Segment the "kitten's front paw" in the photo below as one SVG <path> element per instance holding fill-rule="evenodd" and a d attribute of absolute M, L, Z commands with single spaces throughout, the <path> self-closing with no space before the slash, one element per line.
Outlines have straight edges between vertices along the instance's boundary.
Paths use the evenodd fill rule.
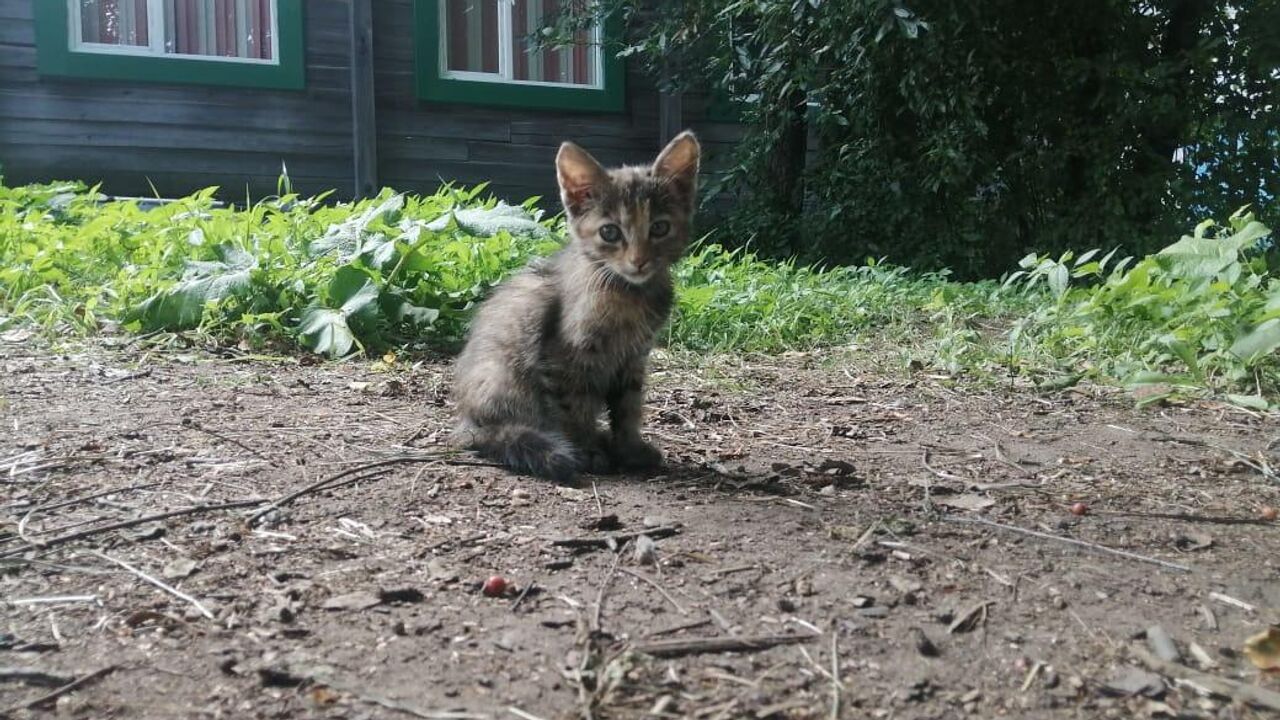
<path fill-rule="evenodd" d="M 616 466 L 613 458 L 603 446 L 598 446 L 582 453 L 582 470 L 590 474 L 604 475 L 616 472 Z"/>
<path fill-rule="evenodd" d="M 579 468 L 582 472 L 599 475 L 609 474 L 616 471 L 615 462 L 603 436 L 596 436 L 586 440 L 580 439 L 577 443 L 580 450 Z"/>
<path fill-rule="evenodd" d="M 648 470 L 660 467 L 663 463 L 663 456 L 660 450 L 651 444 L 642 440 L 637 439 L 632 441 L 616 443 L 613 447 L 613 458 L 620 470 Z"/>

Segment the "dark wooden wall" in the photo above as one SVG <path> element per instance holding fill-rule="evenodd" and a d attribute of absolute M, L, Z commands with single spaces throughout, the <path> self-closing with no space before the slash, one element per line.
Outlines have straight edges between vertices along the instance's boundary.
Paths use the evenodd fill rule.
<path fill-rule="evenodd" d="M 9 184 L 65 179 L 102 180 L 105 193 L 150 196 L 152 182 L 163 196 L 174 197 L 215 183 L 229 201 L 274 193 L 283 162 L 297 190 L 308 194 L 336 188 L 336 198 L 350 197 L 354 187 L 349 0 L 306 0 L 307 90 L 287 91 L 50 78 L 37 76 L 32 3 L 62 0 L 0 0 L 0 170 Z M 627 72 L 627 109 L 621 113 L 588 113 L 538 109 L 496 108 L 423 102 L 415 96 L 412 0 L 374 0 L 373 32 L 378 184 L 400 190 L 432 193 L 443 180 L 469 185 L 488 180 L 494 193 L 515 203 L 538 194 L 549 208 L 557 203 L 553 160 L 560 141 L 573 138 L 607 164 L 651 162 L 660 145 L 659 98 L 653 82 L 632 69 Z M 731 147 L 738 137 L 723 126 L 689 123 L 700 129 L 712 152 Z"/>
<path fill-rule="evenodd" d="M 627 110 L 623 113 L 586 113 L 540 109 L 494 108 L 422 102 L 415 97 L 412 22 L 412 0 L 380 0 L 374 4 L 375 68 L 378 126 L 379 181 L 384 185 L 413 191 L 432 191 L 443 178 L 468 185 L 487 180 L 495 194 L 517 203 L 535 194 L 556 202 L 554 159 L 559 143 L 566 138 L 577 141 L 604 163 L 650 161 L 659 149 L 658 96 L 653 83 L 633 72 L 627 74 Z"/>
<path fill-rule="evenodd" d="M 33 3 L 62 0 L 0 0 L 0 169 L 8 184 L 65 179 L 102 180 L 105 193 L 151 196 L 150 181 L 165 196 L 178 196 L 209 185 L 220 185 L 226 198 L 244 198 L 247 186 L 254 197 L 273 193 L 284 162 L 297 189 L 309 193 L 335 187 L 350 192 L 352 170 L 348 6 L 343 0 L 306 0 L 307 90 L 290 92 L 201 86 L 177 86 L 130 82 L 44 78 L 37 76 Z"/>

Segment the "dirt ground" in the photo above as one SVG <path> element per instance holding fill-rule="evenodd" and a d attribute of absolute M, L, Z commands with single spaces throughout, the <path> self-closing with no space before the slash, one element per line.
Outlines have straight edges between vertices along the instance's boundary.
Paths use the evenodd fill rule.
<path fill-rule="evenodd" d="M 57 355 L 13 334 L 0 350 L 0 707 L 12 717 L 159 718 L 944 718 L 1269 717 L 1272 711 L 1227 680 L 1280 691 L 1280 679 L 1260 675 L 1242 651 L 1245 640 L 1280 619 L 1280 525 L 1258 520 L 1261 506 L 1280 506 L 1280 488 L 1266 460 L 1280 442 L 1277 419 L 1209 402 L 1138 409 L 1117 390 L 1087 387 L 1052 393 L 961 384 L 860 353 L 806 354 L 743 362 L 656 357 L 647 430 L 669 459 L 660 476 L 586 478 L 576 487 L 559 487 L 442 452 L 449 419 L 447 364 L 435 361 L 302 364 L 205 353 L 96 345 Z M 266 503 L 346 471 L 350 473 L 272 510 Z M 1177 665 L 1149 661 L 1163 634 L 1172 638 Z M 503 597 L 487 597 L 479 586 L 499 574 L 514 586 Z"/>

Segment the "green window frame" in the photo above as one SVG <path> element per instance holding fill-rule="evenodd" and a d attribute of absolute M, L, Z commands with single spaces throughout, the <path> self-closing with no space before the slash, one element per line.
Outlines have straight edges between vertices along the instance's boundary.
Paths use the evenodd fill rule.
<path fill-rule="evenodd" d="M 625 108 L 625 63 L 601 45 L 601 87 L 579 87 L 525 83 L 510 80 L 447 77 L 443 54 L 441 17 L 445 0 L 414 0 L 416 91 L 420 99 L 433 102 L 596 112 L 622 112 Z M 601 34 L 605 38 L 621 36 L 621 23 L 616 14 L 605 19 Z"/>
<path fill-rule="evenodd" d="M 226 86 L 252 88 L 302 89 L 306 86 L 305 75 L 303 10 L 304 0 L 276 0 L 276 49 L 274 62 L 249 62 L 189 55 L 125 54 L 72 48 L 71 4 L 66 0 L 32 0 L 35 6 L 37 69 L 41 75 L 58 77 Z"/>

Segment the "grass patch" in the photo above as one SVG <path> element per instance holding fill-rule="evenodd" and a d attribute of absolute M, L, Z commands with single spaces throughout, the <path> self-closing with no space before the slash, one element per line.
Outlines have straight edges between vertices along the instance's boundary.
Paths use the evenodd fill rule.
<path fill-rule="evenodd" d="M 334 356 L 457 344 L 473 307 L 494 284 L 535 256 L 552 252 L 565 238 L 562 223 L 539 216 L 532 202 L 510 207 L 483 195 L 484 188 L 444 188 L 430 196 L 383 195 L 357 203 L 331 204 L 286 192 L 244 207 L 219 207 L 211 189 L 156 207 L 106 199 L 80 184 L 0 187 L 0 324 L 37 325 L 56 335 L 89 333 L 117 327 L 128 332 L 193 332 L 252 351 L 304 349 Z M 1002 282 L 958 283 L 941 273 L 919 273 L 878 263 L 828 268 L 762 261 L 749 253 L 702 243 L 678 266 L 679 301 L 665 341 L 673 348 L 706 353 L 778 352 L 857 344 L 896 347 L 905 359 L 951 374 L 1021 378 L 1051 388 L 1086 378 L 1143 388 L 1144 399 L 1215 393 L 1247 407 L 1266 408 L 1280 395 L 1280 286 L 1266 228 L 1242 211 L 1222 225 L 1204 222 L 1191 234 L 1150 257 L 1120 259 L 1094 251 L 1055 258 L 1029 256 Z"/>

